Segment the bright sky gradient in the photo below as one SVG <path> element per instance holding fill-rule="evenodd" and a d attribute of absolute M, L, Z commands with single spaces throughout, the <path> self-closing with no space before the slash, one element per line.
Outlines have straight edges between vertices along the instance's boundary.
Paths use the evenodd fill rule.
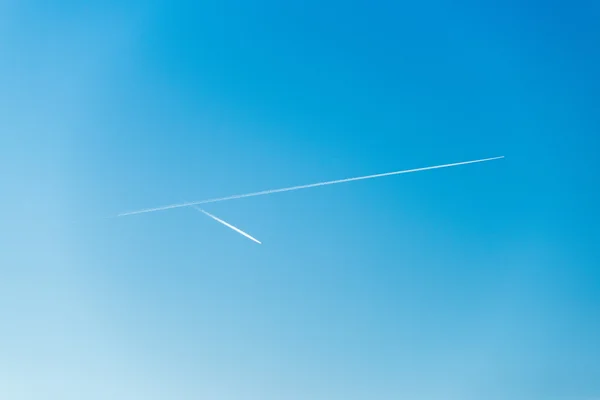
<path fill-rule="evenodd" d="M 600 158 L 600 6 L 595 1 L 420 2 L 360 1 L 64 1 L 54 2 L 3 0 L 0 5 L 0 398 L 4 400 L 206 399 L 217 400 L 482 400 L 600 399 Z M 113 219 L 100 218 L 147 207 L 502 155 L 505 160 L 211 204 L 204 209 L 257 237 L 263 244 L 259 246 L 193 209 L 178 209 Z"/>

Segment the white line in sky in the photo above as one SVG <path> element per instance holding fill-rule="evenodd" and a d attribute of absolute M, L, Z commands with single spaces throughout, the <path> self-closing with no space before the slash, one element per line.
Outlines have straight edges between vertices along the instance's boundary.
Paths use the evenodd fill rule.
<path fill-rule="evenodd" d="M 204 210 L 194 205 L 192 205 L 192 207 L 201 212 L 220 223 L 239 233 L 244 236 L 253 241 L 259 244 L 263 244 L 260 241 L 245 232 L 238 228 L 234 226 Z"/>
<path fill-rule="evenodd" d="M 447 164 L 397 171 L 377 174 L 350 178 L 335 180 L 284 188 L 267 190 L 256 192 L 198 201 L 175 204 L 152 208 L 143 209 L 135 211 L 125 212 L 117 215 L 117 217 L 153 212 L 202 204 L 218 202 L 248 197 L 267 195 L 282 192 L 292 191 L 310 188 L 354 181 L 378 178 L 388 176 L 404 174 L 429 170 L 445 168 L 463 165 L 485 162 L 504 158 L 504 156 Z"/>

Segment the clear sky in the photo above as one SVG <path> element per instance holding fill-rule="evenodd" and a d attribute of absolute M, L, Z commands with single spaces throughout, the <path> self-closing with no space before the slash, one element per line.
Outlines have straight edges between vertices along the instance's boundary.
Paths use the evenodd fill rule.
<path fill-rule="evenodd" d="M 361 400 L 398 399 L 523 400 L 600 398 L 600 192 L 600 74 L 600 6 L 594 1 L 420 2 L 315 0 L 287 1 L 71 1 L 53 2 L 5 0 L 0 3 L 0 397 L 7 400 L 70 399 Z M 113 219 L 98 218 L 146 207 L 500 155 L 506 160 L 205 205 L 206 210 L 241 228 L 264 243 L 259 246 L 193 209 L 179 209 Z"/>

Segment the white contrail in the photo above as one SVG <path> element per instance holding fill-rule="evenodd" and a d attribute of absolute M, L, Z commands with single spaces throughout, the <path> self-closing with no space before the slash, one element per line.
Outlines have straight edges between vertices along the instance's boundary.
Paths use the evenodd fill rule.
<path fill-rule="evenodd" d="M 253 241 L 259 244 L 263 244 L 260 241 L 245 232 L 238 228 L 226 222 L 206 211 L 194 205 L 192 207 L 201 212 L 220 223 L 228 227 L 244 236 Z"/>
<path fill-rule="evenodd" d="M 117 217 L 153 212 L 202 204 L 218 202 L 248 197 L 258 196 L 297 190 L 348 182 L 382 177 L 416 172 L 444 168 L 489 161 L 505 158 L 502 156 L 496 157 L 469 161 L 433 166 L 377 174 L 336 180 L 284 188 L 267 190 L 251 193 L 235 195 L 230 196 L 199 201 L 182 203 L 144 209 L 135 211 L 125 212 L 117 215 Z"/>

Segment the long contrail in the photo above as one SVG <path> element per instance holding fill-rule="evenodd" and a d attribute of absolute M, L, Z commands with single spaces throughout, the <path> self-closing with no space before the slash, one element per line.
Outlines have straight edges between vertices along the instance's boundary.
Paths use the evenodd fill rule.
<path fill-rule="evenodd" d="M 194 205 L 192 207 L 208 216 L 218 222 L 224 225 L 237 232 L 251 240 L 259 244 L 263 244 L 261 242 L 247 233 L 236 227 L 219 218 L 204 210 Z"/>
<path fill-rule="evenodd" d="M 248 197 L 267 195 L 282 192 L 292 191 L 310 188 L 354 181 L 378 178 L 383 177 L 423 171 L 457 166 L 469 164 L 485 162 L 504 158 L 504 156 L 447 164 L 384 173 L 343 179 L 316 183 L 297 186 L 277 189 L 266 190 L 258 192 L 243 194 L 205 200 L 190 202 L 175 204 L 152 208 L 143 209 L 135 211 L 125 212 L 117 215 L 117 217 L 153 212 L 202 204 L 218 202 Z"/>

